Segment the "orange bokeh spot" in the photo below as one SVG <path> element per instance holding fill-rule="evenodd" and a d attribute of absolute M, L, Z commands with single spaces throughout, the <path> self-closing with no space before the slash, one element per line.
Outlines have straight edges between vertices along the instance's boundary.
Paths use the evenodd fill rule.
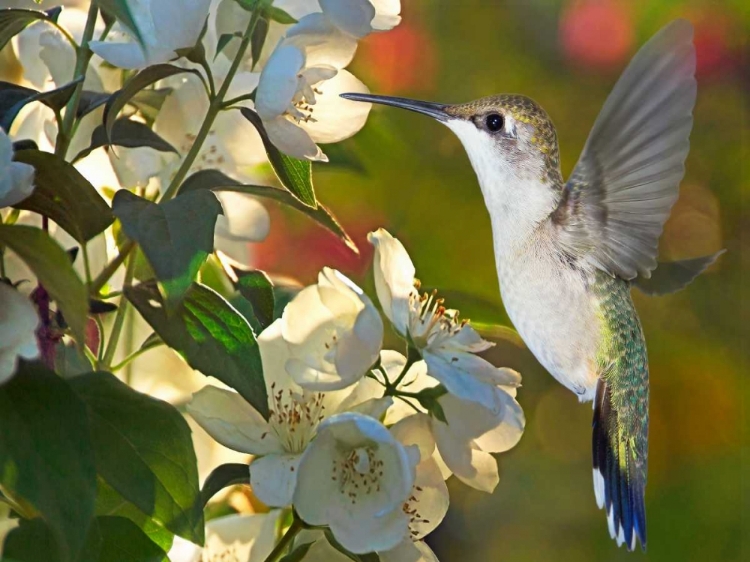
<path fill-rule="evenodd" d="M 560 40 L 566 56 L 573 62 L 584 66 L 605 69 L 620 67 L 629 54 L 634 40 L 634 32 L 632 18 L 623 3 L 609 0 L 600 1 L 586 0 L 572 3 L 565 11 L 560 22 Z"/>

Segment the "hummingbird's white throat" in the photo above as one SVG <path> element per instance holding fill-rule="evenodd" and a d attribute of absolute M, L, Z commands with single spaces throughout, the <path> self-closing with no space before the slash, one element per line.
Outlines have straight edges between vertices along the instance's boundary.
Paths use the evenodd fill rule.
<path fill-rule="evenodd" d="M 532 231 L 555 210 L 559 196 L 553 187 L 542 180 L 541 174 L 531 173 L 524 167 L 524 163 L 513 161 L 511 155 L 505 153 L 492 136 L 476 127 L 472 122 L 461 119 L 449 119 L 444 124 L 453 131 L 462 143 L 468 155 L 479 182 L 495 233 L 495 247 L 499 257 L 516 248 L 527 240 Z M 507 126 L 515 128 L 516 123 L 511 123 Z M 506 115 L 506 120 L 513 118 Z"/>

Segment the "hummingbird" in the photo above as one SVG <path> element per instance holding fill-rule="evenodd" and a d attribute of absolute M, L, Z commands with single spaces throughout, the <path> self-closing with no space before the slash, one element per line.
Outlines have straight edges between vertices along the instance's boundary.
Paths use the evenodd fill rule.
<path fill-rule="evenodd" d="M 649 372 L 645 336 L 630 293 L 634 285 L 650 295 L 670 293 L 685 287 L 721 254 L 668 263 L 657 263 L 658 240 L 678 194 L 688 151 L 697 89 L 692 25 L 686 20 L 674 20 L 650 39 L 638 52 L 619 78 L 596 120 L 579 159 L 567 181 L 562 177 L 556 128 L 541 105 L 524 95 L 502 94 L 454 105 L 367 94 L 341 94 L 345 99 L 393 106 L 430 116 L 451 129 L 464 146 L 477 177 L 490 218 L 500 291 L 507 313 L 526 345 L 551 375 L 576 394 L 581 402 L 593 401 L 592 447 L 594 491 L 598 507 L 605 509 L 611 537 L 633 551 L 638 540 L 646 550 L 645 490 L 647 477 L 649 405 Z"/>

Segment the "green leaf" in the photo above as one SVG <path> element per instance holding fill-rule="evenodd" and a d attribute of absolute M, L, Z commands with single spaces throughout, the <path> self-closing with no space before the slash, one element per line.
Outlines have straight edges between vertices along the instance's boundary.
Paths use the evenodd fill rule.
<path fill-rule="evenodd" d="M 144 513 L 169 530 L 193 542 L 202 543 L 204 530 L 202 511 L 193 509 L 200 495 L 196 457 L 193 448 L 190 429 L 181 414 L 169 404 L 133 390 L 110 373 L 98 372 L 80 376 L 70 381 L 72 388 L 86 404 L 88 413 L 97 472 L 114 490 Z"/>
<path fill-rule="evenodd" d="M 14 497 L 21 498 L 35 509 L 49 525 L 56 542 L 61 562 L 76 561 L 82 549 L 93 517 L 96 488 L 95 469 L 85 405 L 71 389 L 68 383 L 40 364 L 22 361 L 16 374 L 11 380 L 0 387 L 0 485 Z"/>
<path fill-rule="evenodd" d="M 305 543 L 298 546 L 290 553 L 281 558 L 279 562 L 298 562 L 302 561 L 308 552 L 315 541 L 310 541 L 312 542 Z"/>
<path fill-rule="evenodd" d="M 87 356 L 73 344 L 66 344 L 60 341 L 55 348 L 55 371 L 63 378 L 68 379 L 92 371 L 92 366 Z"/>
<path fill-rule="evenodd" d="M 259 349 L 255 336 L 248 322 L 217 293 L 200 284 L 193 284 L 174 313 L 168 316 L 160 293 L 154 285 L 142 284 L 135 287 L 125 287 L 125 295 L 165 343 L 183 355 L 190 366 L 208 376 L 212 376 L 235 389 L 267 419 L 269 414 L 266 392 Z"/>
<path fill-rule="evenodd" d="M 293 17 L 281 8 L 276 7 L 272 5 L 270 5 L 265 8 L 262 15 L 268 19 L 284 25 L 289 25 L 294 24 L 299 21 Z"/>
<path fill-rule="evenodd" d="M 97 521 L 101 538 L 99 557 L 100 562 L 169 562 L 166 553 L 156 544 L 134 523 L 127 518 L 119 517 L 98 517 Z"/>
<path fill-rule="evenodd" d="M 124 117 L 116 120 L 113 124 L 109 141 L 104 125 L 98 126 L 92 133 L 90 146 L 80 151 L 73 160 L 73 163 L 89 155 L 93 150 L 110 144 L 129 148 L 144 147 L 149 147 L 162 152 L 168 152 L 179 153 L 175 148 L 145 124 Z"/>
<path fill-rule="evenodd" d="M 214 58 L 215 59 L 231 41 L 232 39 L 236 38 L 241 37 L 241 34 L 237 32 L 233 33 L 227 33 L 221 34 L 217 42 L 216 52 Z"/>
<path fill-rule="evenodd" d="M 112 95 L 106 104 L 103 117 L 103 123 L 108 137 L 111 138 L 111 132 L 116 118 L 120 110 L 145 88 L 158 81 L 171 76 L 182 73 L 191 73 L 197 76 L 203 81 L 203 77 L 197 70 L 182 68 L 168 64 L 158 64 L 146 68 L 135 75 L 126 82 L 123 87 Z"/>
<path fill-rule="evenodd" d="M 35 212 L 48 217 L 82 244 L 90 240 L 104 231 L 113 223 L 114 217 L 109 206 L 93 186 L 73 165 L 50 153 L 37 150 L 24 150 L 15 153 L 15 160 L 32 166 L 35 170 L 34 182 L 35 188 L 31 196 L 20 202 L 14 207 Z"/>
<path fill-rule="evenodd" d="M 257 21 L 251 37 L 250 45 L 251 51 L 252 63 L 251 70 L 254 70 L 261 56 L 263 48 L 265 44 L 270 25 L 268 19 L 260 17 Z"/>
<path fill-rule="evenodd" d="M 181 195 L 164 203 L 156 204 L 124 190 L 119 190 L 113 200 L 113 212 L 120 219 L 125 234 L 140 245 L 166 294 L 170 306 L 180 299 L 190 286 L 208 255 L 214 251 L 214 230 L 217 217 L 223 213 L 221 206 L 215 195 L 206 191 L 198 191 Z"/>
<path fill-rule="evenodd" d="M 314 209 L 318 206 L 312 182 L 311 162 L 307 160 L 299 160 L 286 155 L 279 151 L 270 140 L 261 120 L 257 113 L 252 109 L 243 107 L 239 109 L 243 116 L 254 125 L 261 137 L 270 162 L 282 185 L 290 191 L 300 202 Z"/>
<path fill-rule="evenodd" d="M 107 92 L 98 92 L 86 90 L 82 90 L 76 114 L 76 118 L 79 119 L 105 104 L 110 98 L 111 94 Z"/>
<path fill-rule="evenodd" d="M 221 490 L 227 487 L 239 484 L 250 484 L 250 478 L 249 465 L 238 463 L 226 463 L 214 469 L 205 481 L 201 493 L 201 510 L 207 504 L 213 496 Z"/>
<path fill-rule="evenodd" d="M 151 125 L 156 118 L 167 97 L 172 93 L 173 88 L 165 87 L 151 90 L 150 88 L 142 90 L 130 99 L 128 103 L 136 107 L 147 121 Z"/>
<path fill-rule="evenodd" d="M 127 501 L 102 479 L 99 475 L 97 479 L 98 483 L 96 505 L 96 516 L 112 516 L 125 517 L 134 523 L 156 544 L 165 551 L 169 551 L 173 542 L 174 534 L 156 522 L 131 503 Z"/>
<path fill-rule="evenodd" d="M 55 22 L 60 9 L 51 10 L 47 13 L 38 10 L 18 9 L 6 9 L 0 11 L 0 51 L 8 43 L 13 36 L 19 33 L 29 25 L 36 21 L 46 21 L 51 23 Z"/>
<path fill-rule="evenodd" d="M 129 3 L 125 0 L 98 0 L 99 5 L 103 11 L 107 12 L 116 18 L 120 23 L 131 31 L 140 45 L 144 45 L 143 37 L 130 8 Z"/>
<path fill-rule="evenodd" d="M 265 272 L 257 270 L 253 271 L 248 271 L 237 268 L 233 268 L 234 272 L 237 277 L 236 287 L 242 296 L 249 301 L 252 306 L 254 314 L 260 325 L 262 330 L 273 322 L 274 316 L 275 300 L 273 288 L 273 284 Z"/>
<path fill-rule="evenodd" d="M 185 180 L 180 189 L 180 193 L 186 193 L 197 190 L 207 189 L 215 191 L 233 191 L 261 197 L 269 198 L 297 209 L 337 236 L 349 249 L 358 254 L 359 250 L 329 209 L 319 202 L 318 207 L 314 209 L 302 203 L 288 191 L 276 187 L 251 185 L 244 185 L 217 170 L 210 169 L 197 172 Z"/>
<path fill-rule="evenodd" d="M 29 103 L 38 101 L 50 107 L 53 111 L 58 112 L 65 106 L 79 83 L 83 81 L 83 76 L 56 89 L 42 92 L 10 83 L 0 81 L 0 126 L 6 133 L 10 131 L 10 127 L 22 108 Z"/>
<path fill-rule="evenodd" d="M 439 401 L 439 398 L 447 393 L 447 389 L 442 385 L 438 385 L 438 386 L 425 389 L 419 392 L 415 397 L 419 402 L 428 412 L 431 416 L 442 422 L 447 424 L 448 422 L 442 406 Z"/>
<path fill-rule="evenodd" d="M 88 310 L 88 294 L 87 289 L 74 270 L 67 254 L 47 233 L 40 229 L 23 225 L 0 225 L 0 246 L 4 245 L 15 253 L 24 261 L 57 304 L 74 333 L 78 343 L 82 345 L 85 341 L 85 328 Z"/>
<path fill-rule="evenodd" d="M 91 526 L 83 552 L 77 560 L 81 562 L 168 562 L 165 551 L 156 544 L 135 524 L 126 518 L 105 516 L 96 518 Z M 3 560 L 19 562 L 59 562 L 60 558 L 56 556 L 53 533 L 41 518 L 27 521 L 21 521 L 20 525 L 9 533 L 5 543 Z"/>

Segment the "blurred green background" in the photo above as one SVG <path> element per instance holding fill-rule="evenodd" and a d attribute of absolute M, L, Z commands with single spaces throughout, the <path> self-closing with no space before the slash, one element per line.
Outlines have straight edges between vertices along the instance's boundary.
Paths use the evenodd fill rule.
<path fill-rule="evenodd" d="M 551 378 L 523 347 L 503 341 L 490 353 L 494 362 L 520 369 L 525 383 L 518 396 L 527 416 L 527 430 L 519 446 L 499 458 L 502 481 L 493 495 L 481 494 L 451 479 L 451 509 L 443 524 L 429 540 L 442 562 L 471 560 L 546 561 L 631 560 L 734 561 L 750 555 L 748 544 L 747 448 L 743 469 L 741 443 L 747 447 L 748 304 L 748 216 L 742 205 L 748 194 L 748 86 L 747 32 L 750 26 L 748 1 L 559 1 L 403 0 L 403 23 L 390 33 L 368 37 L 361 45 L 353 70 L 373 91 L 445 102 L 462 102 L 503 91 L 529 94 L 546 108 L 557 126 L 565 175 L 573 167 L 600 107 L 632 54 L 656 31 L 675 17 L 689 18 L 696 27 L 699 92 L 690 152 L 680 197 L 661 242 L 662 259 L 679 259 L 729 249 L 715 266 L 682 293 L 657 299 L 634 294 L 648 340 L 651 371 L 651 416 L 649 484 L 647 489 L 648 553 L 628 553 L 610 541 L 604 513 L 597 510 L 592 487 L 590 452 L 591 410 Z M 339 166 L 318 165 L 315 185 L 320 199 L 330 205 L 365 250 L 358 260 L 331 237 L 292 214 L 276 213 L 270 240 L 256 248 L 259 265 L 270 271 L 285 272 L 308 283 L 323 264 L 338 266 L 373 292 L 365 234 L 381 224 L 405 242 L 425 286 L 440 288 L 448 303 L 476 322 L 508 323 L 498 292 L 489 221 L 476 180 L 461 145 L 448 130 L 426 118 L 393 109 L 375 108 L 365 129 L 339 149 L 327 151 Z"/>

